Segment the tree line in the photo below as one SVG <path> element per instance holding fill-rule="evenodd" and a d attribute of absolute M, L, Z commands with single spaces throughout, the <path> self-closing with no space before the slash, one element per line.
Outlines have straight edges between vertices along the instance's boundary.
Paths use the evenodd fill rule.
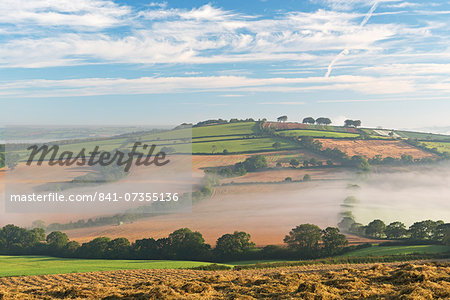
<path fill-rule="evenodd" d="M 361 236 L 380 239 L 399 240 L 438 242 L 443 244 L 450 245 L 450 223 L 445 223 L 441 220 L 437 221 L 427 220 L 413 223 L 408 229 L 402 222 L 396 221 L 386 225 L 382 220 L 376 219 L 366 225 L 355 222 L 351 216 L 345 216 L 337 226 L 343 231 Z"/>
<path fill-rule="evenodd" d="M 292 229 L 284 239 L 286 247 L 269 245 L 261 249 L 256 248 L 249 233 L 237 231 L 223 235 L 217 239 L 215 248 L 206 243 L 201 233 L 187 228 L 182 228 L 174 231 L 166 237 L 157 239 L 151 238 L 139 239 L 132 243 L 126 238 L 111 239 L 107 237 L 99 237 L 82 244 L 75 241 L 70 241 L 67 235 L 60 231 L 53 231 L 46 235 L 45 230 L 41 228 L 26 229 L 13 225 L 7 225 L 0 229 L 0 254 L 13 255 L 46 255 L 60 257 L 105 259 L 160 259 L 173 260 L 226 261 L 246 259 L 281 259 L 290 258 L 295 259 L 327 257 L 355 249 L 355 247 L 346 247 L 348 243 L 344 235 L 340 233 L 339 228 L 329 227 L 323 230 L 314 224 L 302 224 Z"/>

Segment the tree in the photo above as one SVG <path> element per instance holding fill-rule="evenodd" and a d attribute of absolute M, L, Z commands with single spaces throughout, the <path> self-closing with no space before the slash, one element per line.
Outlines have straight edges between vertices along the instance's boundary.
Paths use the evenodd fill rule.
<path fill-rule="evenodd" d="M 445 241 L 446 233 L 448 233 L 450 229 L 450 223 L 442 223 L 436 227 L 435 233 L 433 237 L 433 240 L 444 242 L 445 245 Z"/>
<path fill-rule="evenodd" d="M 384 222 L 378 219 L 376 219 L 368 224 L 366 228 L 366 234 L 371 237 L 377 238 L 381 238 L 384 237 L 385 231 L 386 226 Z"/>
<path fill-rule="evenodd" d="M 367 228 L 360 223 L 352 223 L 349 228 L 348 231 L 349 232 L 358 235 L 362 236 L 365 235 L 365 228 Z"/>
<path fill-rule="evenodd" d="M 303 119 L 302 123 L 307 124 L 313 124 L 317 121 L 313 118 L 311 117 L 307 117 Z"/>
<path fill-rule="evenodd" d="M 283 180 L 286 182 L 292 182 L 292 178 L 291 177 L 287 177 Z"/>
<path fill-rule="evenodd" d="M 46 240 L 50 247 L 51 246 L 53 248 L 61 248 L 65 246 L 69 241 L 68 235 L 59 231 L 54 231 L 47 235 Z"/>
<path fill-rule="evenodd" d="M 323 247 L 326 254 L 331 255 L 335 254 L 339 248 L 347 245 L 348 243 L 347 239 L 346 239 L 345 235 L 341 234 L 339 229 L 334 227 L 327 227 L 323 232 L 322 240 L 323 242 Z"/>
<path fill-rule="evenodd" d="M 69 241 L 61 250 L 59 254 L 59 256 L 68 257 L 75 257 L 80 245 L 78 242 L 74 241 Z"/>
<path fill-rule="evenodd" d="M 155 239 L 151 238 L 145 238 L 147 239 L 136 240 L 134 244 L 133 242 L 132 249 L 136 258 L 145 259 L 156 259 L 160 258 L 160 253 L 158 245 L 158 243 Z"/>
<path fill-rule="evenodd" d="M 286 122 L 288 118 L 288 117 L 284 115 L 285 116 L 281 116 L 277 118 L 277 121 L 280 122 Z"/>
<path fill-rule="evenodd" d="M 400 222 L 396 221 L 398 222 L 393 222 L 386 226 L 385 233 L 387 238 L 390 239 L 398 239 L 406 237 L 406 236 L 408 232 L 404 224 Z"/>
<path fill-rule="evenodd" d="M 107 258 L 114 259 L 120 259 L 128 258 L 130 254 L 131 249 L 131 245 L 128 239 L 124 238 L 117 238 L 110 241 L 107 246 L 106 253 Z"/>
<path fill-rule="evenodd" d="M 168 238 L 169 242 L 168 244 L 170 248 L 169 252 L 173 254 L 173 259 L 186 260 L 199 260 L 207 258 L 210 247 L 210 245 L 206 244 L 204 238 L 200 232 L 194 232 L 187 228 L 181 228 L 171 233 Z"/>
<path fill-rule="evenodd" d="M 268 166 L 266 158 L 262 155 L 255 155 L 246 159 L 243 163 L 243 165 L 246 171 L 251 172 L 255 171 L 259 169 L 265 168 Z"/>
<path fill-rule="evenodd" d="M 302 224 L 292 229 L 289 233 L 284 239 L 284 241 L 288 246 L 290 248 L 300 250 L 310 254 L 314 251 L 318 249 L 319 242 L 321 239 L 322 234 L 322 230 L 318 226 L 311 224 Z"/>
<path fill-rule="evenodd" d="M 303 181 L 307 182 L 312 180 L 311 176 L 309 174 L 305 174 L 303 177 Z"/>
<path fill-rule="evenodd" d="M 235 231 L 233 234 L 226 234 L 218 238 L 216 245 L 214 249 L 214 253 L 216 257 L 222 260 L 234 259 L 242 257 L 252 249 L 254 248 L 255 244 L 250 241 L 251 237 L 249 233 Z"/>
<path fill-rule="evenodd" d="M 371 168 L 369 163 L 366 158 L 363 157 L 358 155 L 356 155 L 352 157 L 350 161 L 351 166 L 363 172 L 370 172 Z"/>
<path fill-rule="evenodd" d="M 273 143 L 272 146 L 273 148 L 278 149 L 281 147 L 281 143 L 277 141 L 278 142 Z"/>
<path fill-rule="evenodd" d="M 410 229 L 409 230 L 411 239 L 416 240 L 428 240 L 433 238 L 436 234 L 436 230 L 439 225 L 443 224 L 443 221 L 439 221 L 435 222 L 431 220 L 424 220 L 426 221 L 416 222 L 408 228 Z"/>
<path fill-rule="evenodd" d="M 357 127 L 361 126 L 361 121 L 359 120 L 350 120 L 348 119 L 344 121 L 344 126 L 347 127 Z"/>
<path fill-rule="evenodd" d="M 332 123 L 330 119 L 328 118 L 321 117 L 317 119 L 316 118 L 316 123 L 319 125 L 328 125 Z"/>
<path fill-rule="evenodd" d="M 343 217 L 341 221 L 338 223 L 338 227 L 343 231 L 345 232 L 349 232 L 349 230 L 351 227 L 355 222 L 353 218 L 351 217 L 345 216 L 347 217 Z"/>
<path fill-rule="evenodd" d="M 300 163 L 300 161 L 298 159 L 294 158 L 293 157 L 290 161 L 290 165 L 294 168 L 296 168 Z"/>
<path fill-rule="evenodd" d="M 79 249 L 79 253 L 81 257 L 90 258 L 105 258 L 105 255 L 108 248 L 109 242 L 111 241 L 110 238 L 106 237 L 98 237 L 86 243 L 83 243 L 81 247 Z"/>

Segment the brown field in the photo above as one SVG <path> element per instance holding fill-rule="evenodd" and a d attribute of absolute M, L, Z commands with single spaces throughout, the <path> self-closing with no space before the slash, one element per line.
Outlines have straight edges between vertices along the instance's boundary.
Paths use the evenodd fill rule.
<path fill-rule="evenodd" d="M 327 139 L 317 139 L 322 143 L 323 149 L 330 148 L 337 148 L 345 153 L 349 156 L 360 155 L 368 158 L 372 158 L 377 155 L 381 155 L 384 157 L 400 158 L 402 154 L 410 155 L 414 158 L 435 157 L 435 155 L 414 147 L 402 141 L 372 140 L 349 140 Z"/>
<path fill-rule="evenodd" d="M 228 183 L 232 182 L 236 183 L 263 182 L 277 182 L 284 181 L 285 178 L 290 177 L 295 181 L 298 180 L 302 180 L 304 175 L 309 174 L 313 180 L 340 180 L 349 179 L 351 176 L 349 172 L 342 168 L 324 169 L 296 169 L 285 167 L 285 168 L 274 170 L 256 172 L 248 173 L 243 176 L 231 178 L 227 178 L 220 181 L 223 183 Z"/>
<path fill-rule="evenodd" d="M 265 122 L 264 125 L 265 128 L 273 128 L 276 130 L 296 129 L 307 129 L 308 127 L 308 125 L 307 124 L 292 122 Z"/>
<path fill-rule="evenodd" d="M 0 299 L 119 299 L 259 299 L 263 298 L 288 299 L 450 299 L 450 264 L 446 262 L 415 262 L 404 264 L 393 263 L 387 264 L 323 265 L 284 268 L 230 271 L 159 270 L 134 270 L 20 277 L 0 278 Z"/>
<path fill-rule="evenodd" d="M 315 158 L 322 161 L 326 160 L 324 158 L 305 150 L 291 150 L 289 151 L 265 152 L 259 153 L 247 154 L 225 155 L 192 155 L 192 166 L 194 171 L 198 171 L 202 169 L 207 168 L 225 166 L 230 166 L 243 161 L 247 158 L 251 156 L 257 155 L 261 155 L 265 156 L 269 167 L 275 167 L 279 161 L 283 166 L 288 166 L 290 159 L 294 158 L 303 159 L 308 159 Z"/>
<path fill-rule="evenodd" d="M 282 244 L 283 237 L 294 227 L 303 223 L 313 223 L 322 227 L 329 226 L 335 226 L 339 220 L 338 215 L 342 201 L 346 196 L 346 181 L 314 182 L 316 181 L 284 184 L 261 184 L 217 187 L 211 199 L 206 199 L 194 205 L 191 213 L 181 213 L 157 216 L 118 226 L 106 226 L 65 231 L 71 239 L 81 242 L 85 242 L 99 236 L 124 237 L 133 240 L 150 237 L 159 238 L 164 237 L 175 230 L 184 227 L 201 232 L 207 242 L 214 245 L 218 237 L 236 230 L 248 232 L 252 235 L 252 240 L 259 246 L 264 246 L 270 244 Z"/>

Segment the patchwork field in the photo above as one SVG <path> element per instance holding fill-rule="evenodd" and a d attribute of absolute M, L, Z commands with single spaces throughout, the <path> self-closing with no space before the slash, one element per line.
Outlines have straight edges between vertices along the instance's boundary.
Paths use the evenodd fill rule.
<path fill-rule="evenodd" d="M 450 142 L 421 142 L 429 149 L 434 149 L 440 153 L 444 153 L 446 152 L 450 153 Z"/>
<path fill-rule="evenodd" d="M 340 180 L 351 179 L 352 175 L 346 170 L 341 168 L 325 169 L 304 169 L 282 168 L 284 169 L 248 173 L 245 175 L 240 177 L 223 179 L 221 182 L 224 183 L 229 183 L 233 182 L 236 183 L 265 182 L 277 182 L 284 181 L 286 177 L 290 177 L 293 181 L 302 180 L 304 175 L 309 174 L 313 180 Z"/>
<path fill-rule="evenodd" d="M 328 131 L 306 130 L 288 130 L 284 131 L 281 131 L 280 134 L 284 136 L 297 136 L 295 137 L 302 136 L 322 137 L 327 138 L 355 138 L 359 136 L 359 134 L 351 133 L 340 132 Z"/>
<path fill-rule="evenodd" d="M 450 137 L 449 135 L 439 134 L 427 133 L 419 132 L 405 131 L 395 130 L 394 132 L 400 136 L 404 138 L 408 138 L 417 139 L 423 141 L 437 140 L 442 141 L 450 141 Z"/>
<path fill-rule="evenodd" d="M 301 129 L 305 129 L 325 131 L 347 132 L 350 133 L 358 134 L 360 133 L 358 129 L 357 128 L 337 126 L 325 125 L 320 125 L 306 124 L 294 122 L 265 122 L 264 125 L 265 128 L 273 128 L 280 131 L 285 130 Z"/>
<path fill-rule="evenodd" d="M 247 158 L 254 155 L 264 155 L 268 163 L 268 167 L 276 167 L 277 163 L 281 163 L 283 167 L 284 166 L 288 166 L 289 162 L 292 158 L 296 158 L 300 160 L 307 159 L 315 158 L 319 160 L 324 160 L 324 158 L 305 150 L 292 150 L 288 151 L 264 152 L 249 154 L 211 155 L 192 155 L 192 162 L 193 170 L 197 170 L 210 167 L 230 166 L 243 161 Z"/>
<path fill-rule="evenodd" d="M 276 142 L 280 143 L 279 149 L 283 149 L 286 150 L 298 148 L 298 145 L 295 143 L 290 141 L 286 141 L 279 138 L 248 138 L 236 140 L 223 140 L 207 141 L 199 143 L 192 143 L 192 153 L 222 153 L 225 149 L 229 152 L 244 152 L 265 151 L 270 150 L 275 151 L 276 149 L 272 146 Z"/>
<path fill-rule="evenodd" d="M 349 156 L 360 155 L 368 158 L 372 158 L 377 155 L 381 155 L 384 157 L 400 158 L 402 154 L 410 155 L 414 158 L 435 157 L 435 154 L 429 153 L 400 141 L 382 140 L 347 140 L 325 139 L 318 139 L 322 144 L 323 149 L 328 148 L 336 148 L 344 152 Z"/>
<path fill-rule="evenodd" d="M 250 299 L 272 298 L 281 299 L 360 299 L 364 298 L 421 299 L 450 299 L 450 264 L 446 262 L 435 263 L 415 262 L 406 264 L 391 263 L 387 264 L 322 265 L 267 269 L 231 271 L 158 270 L 132 270 L 39 276 L 0 278 L 0 298 L 5 299 L 53 299 L 70 298 L 115 299 L 119 298 L 134 299 Z"/>

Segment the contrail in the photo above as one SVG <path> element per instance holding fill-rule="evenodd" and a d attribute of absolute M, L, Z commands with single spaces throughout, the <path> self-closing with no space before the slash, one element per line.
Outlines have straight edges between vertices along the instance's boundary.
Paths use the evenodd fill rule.
<path fill-rule="evenodd" d="M 332 60 L 327 69 L 327 71 L 325 75 L 326 78 L 328 78 L 333 69 L 334 66 L 341 56 L 344 56 L 348 54 L 350 52 L 349 51 L 348 47 L 343 50 Z M 359 25 L 359 28 L 361 28 L 368 22 L 379 3 L 379 1 L 375 1 L 375 2 Z"/>

